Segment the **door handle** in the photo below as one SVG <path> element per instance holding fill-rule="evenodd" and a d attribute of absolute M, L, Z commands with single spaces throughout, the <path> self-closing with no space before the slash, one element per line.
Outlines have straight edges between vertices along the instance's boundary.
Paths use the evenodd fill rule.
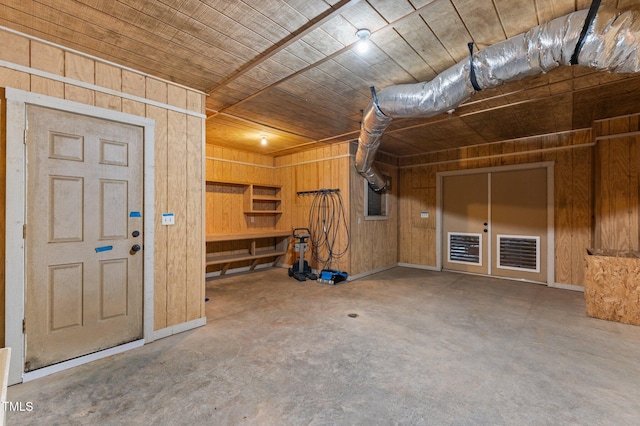
<path fill-rule="evenodd" d="M 141 246 L 139 244 L 135 244 L 131 247 L 131 251 L 134 252 L 136 252 L 141 250 Z"/>
<path fill-rule="evenodd" d="M 134 237 L 138 237 L 140 234 L 141 233 L 137 230 L 135 230 L 132 232 L 132 236 Z"/>

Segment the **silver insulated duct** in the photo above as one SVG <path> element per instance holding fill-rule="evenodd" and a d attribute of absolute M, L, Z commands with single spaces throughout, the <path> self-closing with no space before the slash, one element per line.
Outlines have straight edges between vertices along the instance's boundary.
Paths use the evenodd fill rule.
<path fill-rule="evenodd" d="M 372 165 L 383 134 L 393 118 L 413 118 L 434 116 L 455 108 L 479 90 L 493 88 L 505 83 L 544 73 L 561 65 L 577 65 L 617 73 L 634 73 L 640 70 L 639 44 L 640 36 L 640 14 L 633 11 L 622 11 L 604 7 L 598 9 L 599 2 L 594 2 L 590 10 L 577 11 L 533 28 L 527 32 L 488 47 L 451 67 L 428 82 L 390 86 L 377 93 L 364 111 L 355 162 L 357 171 L 369 182 L 373 189 L 380 191 L 385 188 L 385 181 Z"/>

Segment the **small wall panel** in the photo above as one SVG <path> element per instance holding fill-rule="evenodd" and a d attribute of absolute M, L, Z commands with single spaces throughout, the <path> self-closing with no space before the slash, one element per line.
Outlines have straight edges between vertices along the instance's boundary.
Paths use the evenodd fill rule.
<path fill-rule="evenodd" d="M 640 153 L 640 139 L 636 134 L 638 127 L 638 115 L 632 115 L 594 122 L 594 131 L 598 138 L 596 148 L 596 176 L 595 180 L 596 200 L 595 204 L 596 218 L 594 241 L 594 248 L 614 250 L 637 250 L 640 246 L 639 224 L 640 220 L 639 206 Z"/>
<path fill-rule="evenodd" d="M 573 210 L 572 171 L 572 152 L 568 150 L 555 152 L 554 153 L 556 163 L 554 179 L 558 182 L 555 186 L 555 194 L 554 198 L 555 202 L 554 210 L 555 234 L 555 256 L 559 259 L 571 259 L 572 255 L 572 246 L 571 242 Z M 561 283 L 572 283 L 572 262 L 556 262 L 555 269 L 555 281 Z"/>
<path fill-rule="evenodd" d="M 203 141 L 202 120 L 196 117 L 187 116 L 186 180 L 194 184 L 187 184 L 186 191 L 187 200 L 186 205 L 187 245 L 186 249 L 187 253 L 187 282 L 204 282 L 204 243 L 202 239 L 204 214 L 203 203 L 204 177 L 203 171 L 204 165 L 202 139 Z M 205 298 L 204 286 L 187 286 L 187 313 L 186 320 L 190 321 L 205 316 L 204 308 Z"/>
<path fill-rule="evenodd" d="M 175 225 L 168 226 L 167 253 L 167 324 L 176 324 L 186 322 L 187 273 L 186 269 L 187 261 L 187 255 L 191 255 L 187 250 L 187 215 L 186 204 L 187 200 L 186 193 L 187 184 L 186 177 L 186 115 L 176 112 L 168 111 L 168 157 L 167 178 L 168 182 L 167 209 L 175 215 Z"/>
<path fill-rule="evenodd" d="M 156 121 L 155 138 L 155 177 L 154 181 L 156 217 L 154 223 L 155 262 L 154 267 L 154 317 L 155 329 L 162 329 L 167 327 L 167 300 L 168 230 L 168 226 L 163 226 L 161 222 L 161 214 L 168 211 L 168 151 L 168 138 L 167 131 L 168 121 L 167 110 L 153 106 L 146 106 L 146 116 Z"/>
<path fill-rule="evenodd" d="M 60 48 L 36 41 L 30 41 L 30 66 L 36 69 L 59 75 L 64 75 L 64 51 Z"/>
<path fill-rule="evenodd" d="M 585 280 L 585 270 L 583 261 L 584 257 L 585 249 L 592 244 L 593 224 L 593 189 L 594 185 L 593 172 L 593 149 L 590 147 L 585 147 L 572 150 L 572 168 L 573 172 L 572 181 L 573 208 L 572 213 L 571 256 L 572 274 L 571 283 L 584 284 Z"/>
<path fill-rule="evenodd" d="M 6 116 L 4 94 L 4 89 L 0 88 L 0 258 L 5 260 L 6 212 L 6 123 Z M 5 348 L 5 307 L 6 301 L 5 278 L 5 261 L 0 262 L 0 345 Z"/>

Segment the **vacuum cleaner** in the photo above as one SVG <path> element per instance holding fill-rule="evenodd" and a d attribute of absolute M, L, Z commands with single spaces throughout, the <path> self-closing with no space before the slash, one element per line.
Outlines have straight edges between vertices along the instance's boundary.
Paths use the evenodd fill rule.
<path fill-rule="evenodd" d="M 295 228 L 293 231 L 293 238 L 298 241 L 294 243 L 294 249 L 296 253 L 299 253 L 299 258 L 288 271 L 289 276 L 294 278 L 299 281 L 306 281 L 307 279 L 316 280 L 317 276 L 313 273 L 311 268 L 306 260 L 304 260 L 304 254 L 308 246 L 307 239 L 311 237 L 310 230 L 307 228 Z"/>

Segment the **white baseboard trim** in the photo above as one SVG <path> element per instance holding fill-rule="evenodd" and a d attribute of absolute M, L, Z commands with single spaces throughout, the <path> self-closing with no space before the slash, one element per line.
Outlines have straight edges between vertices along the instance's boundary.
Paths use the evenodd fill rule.
<path fill-rule="evenodd" d="M 389 265 L 382 267 L 378 268 L 358 274 L 348 276 L 347 281 L 357 280 L 358 279 L 362 278 L 387 270 L 391 269 L 397 266 L 397 264 L 391 264 L 393 265 Z"/>
<path fill-rule="evenodd" d="M 196 328 L 206 325 L 206 317 L 202 317 L 195 320 L 190 321 L 155 331 L 154 334 L 154 340 L 156 340 L 168 337 L 172 335 L 180 333 Z"/>
<path fill-rule="evenodd" d="M 420 269 L 434 271 L 441 271 L 437 267 L 433 266 L 414 264 L 406 263 L 401 263 L 401 262 L 397 264 L 397 266 L 402 267 L 404 267 L 416 269 Z"/>
<path fill-rule="evenodd" d="M 576 285 L 571 284 L 557 283 L 551 283 L 553 284 L 549 284 L 549 287 L 562 289 L 581 292 L 584 292 L 584 287 Z"/>
<path fill-rule="evenodd" d="M 124 352 L 144 345 L 145 341 L 143 338 L 135 341 L 76 358 L 32 371 L 23 373 L 22 377 L 24 382 L 28 382 L 37 379 L 78 366 Z"/>

